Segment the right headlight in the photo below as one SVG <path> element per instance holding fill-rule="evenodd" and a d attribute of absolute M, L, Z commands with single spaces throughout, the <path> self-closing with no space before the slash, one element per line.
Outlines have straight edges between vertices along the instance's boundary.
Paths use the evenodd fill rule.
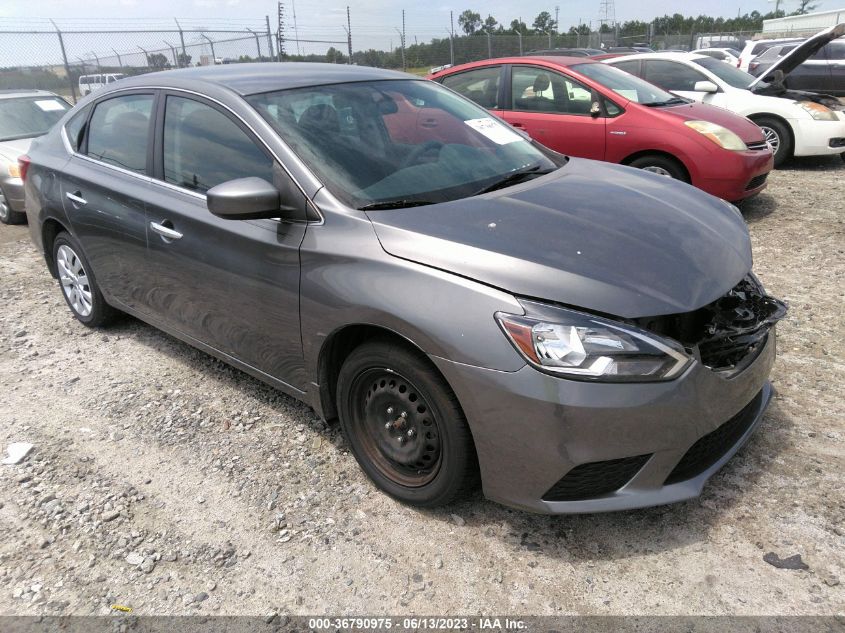
<path fill-rule="evenodd" d="M 615 382 L 628 381 L 657 381 L 677 378 L 693 360 L 679 344 L 632 326 L 595 316 L 571 310 L 541 305 L 544 313 L 554 317 L 509 314 L 500 312 L 496 314 L 496 319 L 517 350 L 534 366 L 545 371 L 570 378 Z M 530 302 L 523 302 L 529 308 Z"/>
<path fill-rule="evenodd" d="M 709 121 L 697 120 L 685 121 L 685 125 L 698 132 L 716 144 L 725 149 L 736 151 L 744 151 L 748 149 L 746 145 L 739 136 L 730 130 L 720 125 Z"/>

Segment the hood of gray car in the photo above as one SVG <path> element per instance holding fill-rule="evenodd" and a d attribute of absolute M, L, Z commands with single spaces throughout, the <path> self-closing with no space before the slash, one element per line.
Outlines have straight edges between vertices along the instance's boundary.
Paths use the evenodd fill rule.
<path fill-rule="evenodd" d="M 31 138 L 26 138 L 0 142 L 0 158 L 13 162 L 17 160 L 18 156 L 26 153 L 29 149 L 33 139 Z"/>
<path fill-rule="evenodd" d="M 726 203 L 678 181 L 631 168 L 580 159 L 574 159 L 552 174 L 492 193 L 442 204 L 368 213 L 384 250 L 392 255 L 460 275 L 519 295 L 627 318 L 687 312 L 712 302 L 735 286 L 751 268 L 752 260 L 749 236 L 743 218 Z"/>

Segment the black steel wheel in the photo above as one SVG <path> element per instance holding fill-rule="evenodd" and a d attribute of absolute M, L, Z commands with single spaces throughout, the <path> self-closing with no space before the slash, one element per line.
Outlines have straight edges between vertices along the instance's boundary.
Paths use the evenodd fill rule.
<path fill-rule="evenodd" d="M 403 345 L 386 340 L 363 344 L 352 352 L 341 369 L 337 393 L 341 424 L 354 455 L 362 468 L 378 487 L 397 499 L 414 505 L 432 507 L 449 503 L 477 485 L 477 462 L 470 432 L 454 394 L 426 357 Z"/>

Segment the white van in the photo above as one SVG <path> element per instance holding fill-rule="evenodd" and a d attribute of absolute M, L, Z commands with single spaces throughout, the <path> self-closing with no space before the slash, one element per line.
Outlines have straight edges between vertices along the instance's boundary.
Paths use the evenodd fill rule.
<path fill-rule="evenodd" d="M 122 73 L 105 73 L 103 74 L 83 75 L 79 77 L 78 83 L 80 94 L 84 96 L 126 76 Z"/>

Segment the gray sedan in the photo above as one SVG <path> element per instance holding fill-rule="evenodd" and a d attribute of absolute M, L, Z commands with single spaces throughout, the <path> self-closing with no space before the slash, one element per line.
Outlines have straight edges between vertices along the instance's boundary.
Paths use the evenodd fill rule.
<path fill-rule="evenodd" d="M 402 502 L 427 507 L 450 503 L 481 484 L 487 497 L 512 506 L 547 513 L 607 511 L 666 503 L 693 497 L 758 427 L 772 392 L 767 378 L 775 357 L 774 323 L 786 312 L 753 275 L 749 235 L 737 209 L 683 183 L 631 168 L 565 157 L 534 143 L 468 100 L 435 83 L 392 71 L 337 65 L 270 63 L 185 69 L 132 78 L 84 98 L 23 160 L 30 230 L 76 319 L 89 326 L 102 326 L 121 312 L 133 315 L 307 403 L 328 420 L 339 418 L 352 452 L 375 485 Z"/>
<path fill-rule="evenodd" d="M 25 221 L 23 183 L 20 177 L 18 162 L 18 157 L 28 151 L 32 139 L 45 133 L 71 108 L 61 97 L 49 92 L 37 90 L 0 90 L 0 222 L 7 224 L 15 224 Z"/>

